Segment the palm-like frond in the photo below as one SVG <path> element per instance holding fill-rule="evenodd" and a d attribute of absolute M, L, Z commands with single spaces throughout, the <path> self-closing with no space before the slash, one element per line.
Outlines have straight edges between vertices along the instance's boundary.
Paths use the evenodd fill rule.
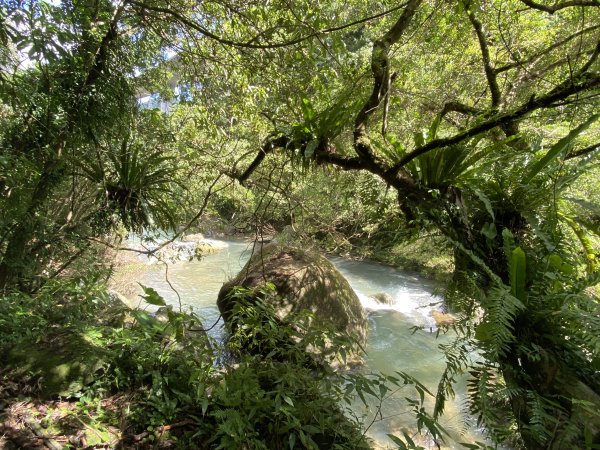
<path fill-rule="evenodd" d="M 175 189 L 181 186 L 175 181 L 176 165 L 175 157 L 168 154 L 162 146 L 146 141 L 132 133 L 121 140 L 120 146 L 116 149 L 111 147 L 105 152 L 107 157 L 104 162 L 100 158 L 92 163 L 85 162 L 80 164 L 83 176 L 99 186 L 106 209 L 103 213 L 105 217 L 115 214 L 126 228 L 132 230 L 140 230 L 144 228 L 172 228 L 176 226 L 172 199 Z"/>

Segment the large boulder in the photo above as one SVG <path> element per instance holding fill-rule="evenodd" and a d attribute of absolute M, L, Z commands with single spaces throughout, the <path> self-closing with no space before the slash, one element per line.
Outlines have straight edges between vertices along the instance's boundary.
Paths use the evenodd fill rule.
<path fill-rule="evenodd" d="M 274 284 L 276 291 L 276 295 L 263 299 L 275 308 L 276 316 L 281 319 L 304 310 L 310 310 L 314 315 L 318 325 L 333 325 L 338 331 L 347 333 L 363 346 L 366 340 L 368 325 L 365 313 L 359 300 L 347 281 L 326 258 L 313 251 L 273 242 L 258 249 L 236 277 L 223 285 L 218 296 L 217 305 L 226 323 L 230 326 L 233 309 L 237 299 L 229 294 L 238 286 L 250 289 L 256 288 L 267 282 Z"/>

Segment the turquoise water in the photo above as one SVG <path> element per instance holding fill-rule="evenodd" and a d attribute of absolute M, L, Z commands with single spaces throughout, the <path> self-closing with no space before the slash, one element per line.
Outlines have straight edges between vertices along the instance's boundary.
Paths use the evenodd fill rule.
<path fill-rule="evenodd" d="M 370 327 L 365 371 L 378 371 L 390 374 L 398 370 L 406 372 L 418 379 L 434 393 L 444 366 L 444 359 L 438 348 L 438 344 L 450 341 L 449 335 L 436 337 L 435 323 L 429 313 L 441 299 L 434 294 L 435 285 L 412 274 L 397 271 L 392 268 L 378 264 L 334 257 L 330 259 L 347 279 L 359 297 L 368 314 Z M 168 302 L 178 309 L 180 300 L 184 309 L 191 307 L 202 316 L 206 327 L 212 325 L 219 317 L 216 301 L 217 294 L 223 283 L 237 274 L 250 256 L 253 246 L 245 242 L 226 241 L 227 247 L 215 254 L 204 257 L 201 261 L 181 262 L 169 266 L 167 274 L 171 287 L 165 280 L 165 271 L 148 273 L 142 283 L 155 288 Z M 416 398 L 416 392 L 404 388 L 382 405 L 381 414 L 376 414 L 377 404 L 364 409 L 358 402 L 353 410 L 369 424 L 377 416 L 368 433 L 378 444 L 377 448 L 391 448 L 387 433 L 400 434 L 404 430 L 412 435 L 415 430 L 414 418 L 403 397 Z M 456 386 L 457 398 L 447 404 L 445 417 L 442 422 L 453 438 L 440 447 L 450 449 L 464 448 L 451 440 L 466 442 L 483 439 L 479 431 L 465 421 L 472 422 L 464 412 L 465 390 L 464 380 Z M 388 293 L 394 300 L 391 305 L 380 305 L 369 296 L 377 293 Z M 222 324 L 218 324 L 211 332 L 214 337 L 221 338 L 224 334 Z M 432 448 L 438 448 L 431 442 L 421 441 L 420 445 Z M 413 326 L 424 327 L 413 334 Z M 433 399 L 428 403 L 433 406 Z"/>

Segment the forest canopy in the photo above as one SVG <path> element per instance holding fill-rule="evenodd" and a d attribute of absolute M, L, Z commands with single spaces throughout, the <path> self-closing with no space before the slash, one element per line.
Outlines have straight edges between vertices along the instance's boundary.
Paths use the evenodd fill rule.
<path fill-rule="evenodd" d="M 51 281 L 68 275 L 78 261 L 97 259 L 97 247 L 119 231 L 177 230 L 181 224 L 194 224 L 210 209 L 230 219 L 242 203 L 254 226 L 292 224 L 316 235 L 327 222 L 342 233 L 357 229 L 369 236 L 394 228 L 394 240 L 429 232 L 441 235 L 454 254 L 454 274 L 445 294 L 447 306 L 460 316 L 454 345 L 444 348 L 448 364 L 439 386 L 433 418 L 442 414 L 456 374 L 470 372 L 470 408 L 496 441 L 526 448 L 595 448 L 600 441 L 600 304 L 593 288 L 599 281 L 600 200 L 598 154 L 600 147 L 600 4 L 597 0 L 535 1 L 530 0 L 462 1 L 408 0 L 404 2 L 272 1 L 267 2 L 155 0 L 21 2 L 10 0 L 0 6 L 0 293 L 36 292 Z M 139 99 L 151 96 L 166 108 L 147 108 Z"/>

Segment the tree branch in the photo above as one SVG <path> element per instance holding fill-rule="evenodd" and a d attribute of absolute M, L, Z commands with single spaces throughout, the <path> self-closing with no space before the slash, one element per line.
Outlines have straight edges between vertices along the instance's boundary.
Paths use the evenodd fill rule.
<path fill-rule="evenodd" d="M 471 106 L 458 102 L 446 102 L 444 106 L 440 113 L 443 118 L 447 113 L 452 112 L 457 112 L 465 115 L 474 116 L 479 115 L 483 113 L 483 111 Z"/>
<path fill-rule="evenodd" d="M 373 47 L 371 61 L 371 69 L 374 81 L 373 88 L 370 96 L 358 114 L 355 120 L 354 133 L 354 141 L 355 149 L 359 156 L 371 164 L 377 164 L 375 156 L 371 148 L 367 133 L 367 129 L 369 120 L 379 106 L 381 102 L 389 93 L 389 53 L 391 46 L 397 43 L 410 24 L 413 17 L 422 0 L 409 0 L 404 11 L 396 22 L 392 27 L 382 38 L 377 40 L 373 43 Z"/>
<path fill-rule="evenodd" d="M 543 50 L 521 61 L 516 61 L 497 68 L 495 69 L 495 73 L 498 74 L 518 67 L 522 67 L 533 62 L 543 56 L 567 43 L 573 39 L 587 33 L 595 30 L 600 29 L 600 25 L 596 25 L 584 29 L 572 34 L 564 39 L 549 46 Z"/>
<path fill-rule="evenodd" d="M 558 86 L 547 94 L 538 98 L 533 97 L 528 101 L 515 110 L 502 113 L 488 119 L 465 131 L 448 138 L 435 139 L 427 144 L 417 148 L 405 156 L 388 171 L 388 175 L 395 175 L 409 162 L 421 155 L 435 149 L 449 146 L 463 141 L 478 134 L 509 123 L 526 116 L 536 110 L 551 107 L 558 101 L 565 99 L 570 96 L 588 90 L 595 89 L 600 87 L 600 74 L 588 75 L 582 74 L 579 79 L 570 80 L 570 79 Z"/>
<path fill-rule="evenodd" d="M 254 159 L 242 174 L 231 173 L 227 173 L 228 176 L 239 181 L 243 185 L 259 166 L 267 155 L 278 149 L 290 149 L 293 144 L 298 144 L 302 147 L 306 145 L 306 142 L 300 143 L 294 141 L 286 136 L 283 135 L 269 138 L 262 145 Z M 315 150 L 313 156 L 313 160 L 318 164 L 329 164 L 334 165 L 344 170 L 360 170 L 366 168 L 359 157 L 350 157 L 339 155 L 332 151 L 327 149 L 325 145 L 319 144 Z"/>
<path fill-rule="evenodd" d="M 596 0 L 572 0 L 550 6 L 538 3 L 532 0 L 519 0 L 524 4 L 532 8 L 552 14 L 560 10 L 571 7 L 587 7 L 600 6 L 600 1 Z"/>
<path fill-rule="evenodd" d="M 330 164 L 340 168 L 343 170 L 361 170 L 365 168 L 362 160 L 358 157 L 347 157 L 335 154 L 336 153 L 323 153 L 319 152 L 321 153 L 317 153 L 315 159 L 317 163 L 324 164 Z"/>
<path fill-rule="evenodd" d="M 565 161 L 571 159 L 579 157 L 595 152 L 595 151 L 600 150 L 600 141 L 599 143 L 593 144 L 587 147 L 574 151 L 569 152 L 564 159 Z"/>
<path fill-rule="evenodd" d="M 590 68 L 596 61 L 600 55 L 600 38 L 597 42 L 593 52 L 589 59 L 579 71 L 580 74 L 584 73 L 590 69 Z"/>
<path fill-rule="evenodd" d="M 483 25 L 475 16 L 472 9 L 472 5 L 467 5 L 467 14 L 472 25 L 476 33 L 479 42 L 485 74 L 490 91 L 492 103 L 492 108 L 496 108 L 499 106 L 501 99 L 501 93 L 497 81 L 496 72 L 491 65 L 489 49 L 488 44 L 483 31 Z"/>
<path fill-rule="evenodd" d="M 231 177 L 238 180 L 242 185 L 247 180 L 258 167 L 264 159 L 266 155 L 278 148 L 287 148 L 292 143 L 291 139 L 284 135 L 276 137 L 272 137 L 266 140 L 263 144 L 255 158 L 245 171 L 241 175 L 231 174 L 227 174 Z"/>
<path fill-rule="evenodd" d="M 390 14 L 404 7 L 407 4 L 402 4 L 380 13 L 353 21 L 346 24 L 317 31 L 289 41 L 265 44 L 258 44 L 252 43 L 257 39 L 255 37 L 246 42 L 241 42 L 228 39 L 218 36 L 194 21 L 189 19 L 182 14 L 172 9 L 148 5 L 142 2 L 135 0 L 131 0 L 128 2 L 145 10 L 161 13 L 169 15 L 175 19 L 180 23 L 198 32 L 204 36 L 214 40 L 222 44 L 234 47 L 254 49 L 272 49 L 286 47 L 294 45 L 320 35 L 327 34 L 355 26 Z"/>

